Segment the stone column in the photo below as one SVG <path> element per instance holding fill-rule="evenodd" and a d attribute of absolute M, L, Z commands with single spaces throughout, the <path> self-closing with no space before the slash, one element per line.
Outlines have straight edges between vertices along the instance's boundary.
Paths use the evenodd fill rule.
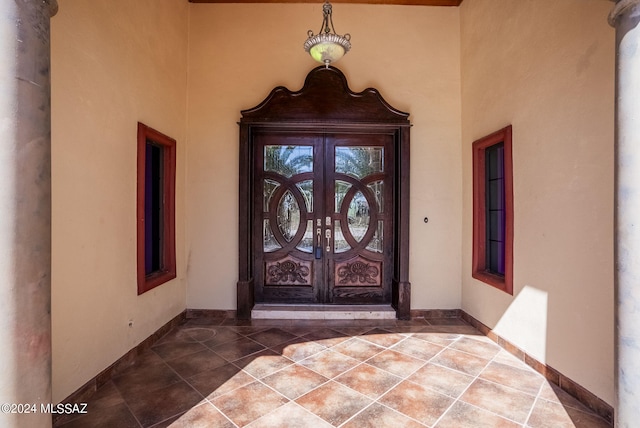
<path fill-rule="evenodd" d="M 57 9 L 57 3 L 40 0 L 10 0 L 0 2 L 0 407 L 0 427 L 51 427 L 52 416 L 41 412 L 40 404 L 51 402 L 51 209 L 50 150 L 50 37 L 49 32 L 50 14 Z M 37 407 L 24 408 L 27 403 Z"/>
<path fill-rule="evenodd" d="M 615 232 L 616 342 L 616 380 L 615 427 L 636 428 L 640 422 L 640 24 L 640 0 L 618 0 L 609 17 L 609 23 L 616 28 L 616 136 L 615 226 Z"/>

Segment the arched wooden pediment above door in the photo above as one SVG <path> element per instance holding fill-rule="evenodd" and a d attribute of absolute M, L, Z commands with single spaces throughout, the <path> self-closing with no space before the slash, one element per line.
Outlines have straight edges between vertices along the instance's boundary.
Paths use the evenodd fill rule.
<path fill-rule="evenodd" d="M 249 319 L 254 303 L 329 304 L 392 304 L 399 318 L 410 318 L 409 247 L 409 150 L 410 128 L 409 115 L 390 106 L 376 89 L 370 88 L 356 94 L 349 89 L 345 76 L 337 68 L 320 66 L 309 73 L 301 90 L 293 92 L 283 87 L 275 87 L 266 99 L 255 107 L 241 112 L 240 128 L 239 213 L 239 280 L 237 286 L 238 318 Z"/>

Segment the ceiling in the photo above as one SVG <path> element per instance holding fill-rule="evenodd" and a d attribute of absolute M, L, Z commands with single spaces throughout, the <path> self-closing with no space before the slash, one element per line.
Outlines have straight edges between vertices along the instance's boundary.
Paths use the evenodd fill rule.
<path fill-rule="evenodd" d="M 463 0 L 332 0 L 332 3 L 384 4 L 395 5 L 409 5 L 432 6 L 459 6 Z M 322 3 L 322 0 L 188 0 L 192 3 Z"/>

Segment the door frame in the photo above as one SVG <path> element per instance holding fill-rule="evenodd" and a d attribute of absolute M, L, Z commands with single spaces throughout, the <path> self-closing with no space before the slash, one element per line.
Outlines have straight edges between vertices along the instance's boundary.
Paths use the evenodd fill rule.
<path fill-rule="evenodd" d="M 392 135 L 395 165 L 394 194 L 396 202 L 393 230 L 393 258 L 392 303 L 398 319 L 409 319 L 411 287 L 409 280 L 409 190 L 410 127 L 409 114 L 394 108 L 387 103 L 376 89 L 369 88 L 359 93 L 352 92 L 343 73 L 335 67 L 320 66 L 310 71 L 301 90 L 293 92 L 282 86 L 275 87 L 265 99 L 254 108 L 241 111 L 239 142 L 239 255 L 237 291 L 237 318 L 250 319 L 252 309 L 255 303 L 253 272 L 253 226 L 254 134 L 260 130 L 330 133 L 334 132 L 375 133 Z"/>

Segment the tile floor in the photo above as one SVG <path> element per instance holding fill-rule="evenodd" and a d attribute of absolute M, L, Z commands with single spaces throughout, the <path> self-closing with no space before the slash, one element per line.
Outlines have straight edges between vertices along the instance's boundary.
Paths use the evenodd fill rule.
<path fill-rule="evenodd" d="M 610 427 L 607 423 L 564 392 L 546 382 L 544 378 L 459 319 L 396 321 L 267 321 L 239 322 L 211 319 L 191 319 L 165 336 L 128 368 L 99 389 L 89 402 L 87 414 L 57 425 L 64 428 L 81 427 L 190 427 L 304 428 L 341 427 L 347 428 L 382 427 L 494 428 L 499 427 Z"/>

